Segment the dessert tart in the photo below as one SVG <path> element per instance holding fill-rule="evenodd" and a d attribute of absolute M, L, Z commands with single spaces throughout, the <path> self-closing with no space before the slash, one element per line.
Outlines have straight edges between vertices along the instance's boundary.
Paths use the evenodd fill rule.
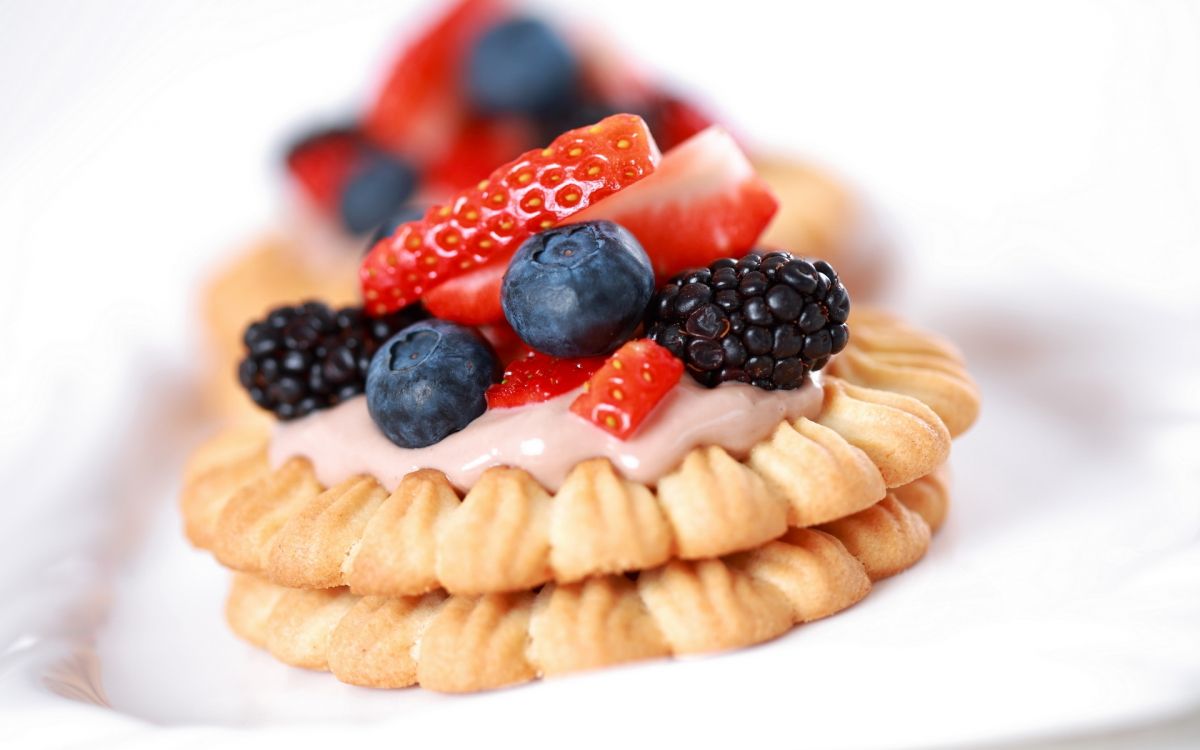
<path fill-rule="evenodd" d="M 225 611 L 234 633 L 289 665 L 332 672 L 342 682 L 382 689 L 418 685 L 439 691 L 462 692 L 489 689 L 555 675 L 645 659 L 741 648 L 777 637 L 795 625 L 827 617 L 865 598 L 873 582 L 894 575 L 919 561 L 950 504 L 943 470 L 889 492 L 885 499 L 858 513 L 814 528 L 794 528 L 778 540 L 723 558 L 675 562 L 631 576 L 605 575 L 570 584 L 548 584 L 536 590 L 478 596 L 454 595 L 439 591 L 408 597 L 357 596 L 345 588 L 315 590 L 289 589 L 248 574 L 235 574 Z"/>
<path fill-rule="evenodd" d="M 256 414 L 232 378 L 241 351 L 234 345 L 244 327 L 276 306 L 318 298 L 334 305 L 352 302 L 358 295 L 357 269 L 363 253 L 378 235 L 421 215 L 426 208 L 487 177 L 491 169 L 563 131 L 620 111 L 642 112 L 660 147 L 668 152 L 711 125 L 714 118 L 690 100 L 665 90 L 592 34 L 577 34 L 551 25 L 501 0 L 458 0 L 399 52 L 379 89 L 350 121 L 320 128 L 296 140 L 286 151 L 287 199 L 281 222 L 214 274 L 203 296 L 212 363 L 207 391 L 222 415 L 243 419 Z M 860 221 L 851 195 L 832 178 L 791 160 L 764 157 L 759 165 L 785 204 L 765 241 L 802 255 L 823 258 L 837 264 L 862 237 L 854 228 Z M 711 168 L 729 162 L 689 162 L 695 184 L 728 185 Z M 762 200 L 756 212 L 743 211 L 743 224 L 753 224 L 775 209 Z M 870 287 L 858 281 L 862 264 L 846 265 L 860 296 Z M 688 240 L 665 234 L 641 240 L 667 245 Z"/>
<path fill-rule="evenodd" d="M 735 647 L 776 636 L 798 622 L 830 614 L 864 596 L 870 580 L 893 574 L 919 559 L 946 507 L 944 483 L 934 475 L 948 458 L 952 438 L 972 425 L 979 395 L 955 347 L 875 310 L 851 309 L 849 293 L 831 264 L 756 246 L 777 205 L 734 141 L 718 127 L 706 129 L 662 156 L 644 120 L 624 113 L 562 134 L 545 148 L 532 150 L 376 241 L 358 268 L 362 305 L 333 309 L 320 302 L 278 308 L 246 328 L 238 378 L 253 402 L 276 418 L 273 426 L 243 425 L 219 435 L 195 453 L 185 476 L 182 505 L 187 536 L 239 575 L 229 607 L 236 630 L 292 663 L 329 668 L 367 685 L 425 684 L 443 690 L 472 690 L 633 658 Z M 336 668 L 335 631 L 362 654 L 377 635 L 391 655 Z M 583 617 L 615 622 L 616 639 Z"/>

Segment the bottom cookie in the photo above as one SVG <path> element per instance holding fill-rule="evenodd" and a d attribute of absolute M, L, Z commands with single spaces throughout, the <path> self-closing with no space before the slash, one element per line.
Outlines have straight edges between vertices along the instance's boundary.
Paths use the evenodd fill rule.
<path fill-rule="evenodd" d="M 733 649 L 773 639 L 797 624 L 829 616 L 863 599 L 874 582 L 910 567 L 926 553 L 931 533 L 945 518 L 949 497 L 943 469 L 889 493 L 885 499 L 861 512 L 814 528 L 793 528 L 782 538 L 755 549 L 717 559 L 675 562 L 638 574 L 601 576 L 570 585 L 549 584 L 533 591 L 477 596 L 448 595 L 441 591 L 413 597 L 359 597 L 344 589 L 306 590 L 283 588 L 247 574 L 236 574 L 227 603 L 227 619 L 235 633 L 290 665 L 332 672 L 341 682 L 388 689 L 418 685 L 444 692 L 470 692 L 519 683 L 541 677 L 649 658 Z"/>

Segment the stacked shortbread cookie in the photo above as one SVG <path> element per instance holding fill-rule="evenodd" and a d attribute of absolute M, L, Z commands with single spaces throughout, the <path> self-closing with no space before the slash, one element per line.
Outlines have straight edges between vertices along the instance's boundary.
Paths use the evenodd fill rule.
<path fill-rule="evenodd" d="M 854 312 L 851 343 L 825 370 L 823 403 L 816 418 L 785 421 L 742 457 L 715 446 L 698 447 L 652 486 L 630 481 L 603 458 L 578 463 L 560 488 L 551 493 L 520 468 L 494 467 L 462 494 L 438 471 L 408 473 L 390 492 L 374 476 L 358 475 L 328 488 L 319 484 L 311 455 L 268 461 L 269 435 L 255 426 L 223 433 L 197 452 L 186 473 L 182 504 L 188 538 L 236 573 L 226 612 L 233 631 L 291 665 L 332 671 L 343 682 L 376 687 L 422 686 L 451 693 L 488 689 L 550 675 L 655 657 L 738 648 L 780 636 L 794 625 L 831 615 L 863 599 L 875 581 L 905 570 L 921 558 L 949 508 L 945 469 L 952 438 L 969 428 L 978 413 L 978 393 L 957 350 L 942 340 L 872 310 Z"/>

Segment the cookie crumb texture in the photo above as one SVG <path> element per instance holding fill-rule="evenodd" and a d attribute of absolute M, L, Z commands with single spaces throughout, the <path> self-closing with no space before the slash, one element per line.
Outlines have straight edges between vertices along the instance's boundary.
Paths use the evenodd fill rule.
<path fill-rule="evenodd" d="M 491 689 L 553 675 L 657 657 L 741 648 L 777 637 L 795 625 L 829 616 L 858 602 L 869 593 L 872 582 L 909 568 L 925 554 L 930 538 L 929 518 L 944 518 L 949 499 L 942 477 L 922 478 L 861 512 L 820 527 L 791 529 L 783 537 L 755 549 L 722 558 L 671 562 L 635 576 L 607 575 L 571 584 L 549 584 L 538 590 L 467 596 L 436 591 L 409 597 L 356 596 L 344 588 L 320 590 L 288 589 L 247 574 L 236 575 L 227 603 L 227 620 L 239 636 L 293 666 L 330 671 L 343 682 L 382 689 L 416 685 L 449 693 Z M 906 497 L 922 497 L 915 510 L 904 503 Z"/>

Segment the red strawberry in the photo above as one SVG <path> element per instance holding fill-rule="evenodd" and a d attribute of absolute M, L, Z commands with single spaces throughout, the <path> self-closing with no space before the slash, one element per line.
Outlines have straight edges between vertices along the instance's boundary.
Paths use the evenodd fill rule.
<path fill-rule="evenodd" d="M 717 258 L 741 255 L 752 248 L 778 208 L 778 201 L 728 133 L 714 125 L 666 154 L 654 174 L 632 187 L 575 215 L 573 221 L 611 220 L 626 227 L 638 238 L 649 256 L 660 280 L 687 268 L 704 266 Z"/>
<path fill-rule="evenodd" d="M 455 128 L 465 116 L 466 107 L 458 93 L 461 62 L 469 46 L 485 28 L 505 11 L 504 3 L 493 0 L 460 0 L 418 39 L 411 43 L 397 59 L 378 97 L 366 115 L 364 128 L 373 140 L 398 152 L 421 153 L 441 143 L 443 134 Z"/>
<path fill-rule="evenodd" d="M 663 347 L 648 339 L 638 339 L 627 343 L 617 350 L 586 384 L 583 392 L 571 404 L 571 411 L 621 439 L 626 439 L 633 434 L 663 397 L 677 384 L 683 372 L 683 363 Z"/>
<path fill-rule="evenodd" d="M 668 151 L 714 124 L 713 119 L 692 103 L 668 94 L 661 94 L 652 105 L 654 111 L 653 124 L 654 135 L 661 148 Z"/>
<path fill-rule="evenodd" d="M 502 259 L 448 280 L 429 291 L 422 298 L 424 305 L 435 317 L 469 325 L 479 325 L 503 321 L 504 317 L 501 305 L 501 283 L 508 266 L 508 259 Z"/>
<path fill-rule="evenodd" d="M 443 283 L 490 262 L 506 262 L 521 243 L 532 234 L 555 225 L 595 203 L 613 195 L 653 172 L 660 156 L 643 120 L 635 115 L 613 115 L 596 124 L 566 132 L 545 149 L 531 151 L 495 170 L 487 180 L 457 194 L 449 202 L 431 209 L 423 219 L 403 224 L 390 236 L 378 242 L 364 259 L 359 275 L 367 310 L 373 315 L 382 315 L 408 305 Z"/>
<path fill-rule="evenodd" d="M 306 138 L 291 148 L 286 157 L 286 162 L 288 169 L 310 199 L 320 207 L 331 211 L 337 205 L 342 189 L 361 157 L 362 140 L 359 134 L 347 129 L 334 129 L 317 133 Z"/>
<path fill-rule="evenodd" d="M 537 143 L 530 125 L 522 120 L 474 117 L 462 124 L 445 150 L 424 168 L 423 179 L 435 190 L 456 191 L 477 183 L 488 176 L 496 166 L 509 161 Z"/>
<path fill-rule="evenodd" d="M 486 393 L 488 408 L 506 408 L 544 401 L 583 385 L 605 362 L 605 357 L 595 357 L 575 359 L 561 359 L 527 349 L 525 353 L 510 363 L 506 368 L 501 382 L 490 387 Z"/>
<path fill-rule="evenodd" d="M 518 337 L 516 333 L 506 321 L 502 320 L 495 323 L 480 325 L 478 330 L 493 348 L 500 362 L 507 363 L 530 351 L 529 347 Z"/>

